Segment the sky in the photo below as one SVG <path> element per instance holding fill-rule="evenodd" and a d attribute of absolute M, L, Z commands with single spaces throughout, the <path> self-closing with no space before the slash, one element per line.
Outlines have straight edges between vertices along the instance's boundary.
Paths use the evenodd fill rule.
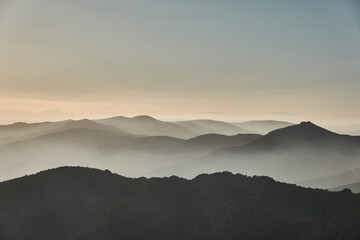
<path fill-rule="evenodd" d="M 92 117 L 99 116 L 148 114 L 164 119 L 203 118 L 208 117 L 224 120 L 277 119 L 292 121 L 310 120 L 324 124 L 355 124 L 360 122 L 360 0 L 250 0 L 246 1 L 224 0 L 116 0 L 53 0 L 0 0 L 0 110 L 11 109 L 34 112 L 54 110 L 74 115 Z"/>

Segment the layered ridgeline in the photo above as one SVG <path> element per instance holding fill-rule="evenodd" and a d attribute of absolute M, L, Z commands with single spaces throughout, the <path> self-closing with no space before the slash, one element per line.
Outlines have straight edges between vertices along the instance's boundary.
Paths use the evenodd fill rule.
<path fill-rule="evenodd" d="M 248 133 L 254 133 L 257 131 L 252 131 L 233 125 L 234 124 L 219 121 L 209 120 L 195 120 L 175 122 L 168 122 L 159 120 L 149 116 L 144 115 L 131 118 L 122 116 L 105 119 L 95 120 L 100 123 L 111 125 L 124 130 L 133 134 L 151 136 L 167 136 L 171 137 L 187 139 L 195 137 L 201 135 L 213 133 L 213 134 L 232 135 Z"/>
<path fill-rule="evenodd" d="M 121 116 L 112 118 L 93 120 L 84 119 L 78 121 L 70 120 L 55 122 L 29 123 L 19 122 L 8 125 L 0 125 L 0 144 L 23 140 L 53 132 L 54 131 L 64 125 L 68 125 L 64 128 L 88 128 L 97 129 L 99 128 L 114 131 L 120 131 L 139 136 L 165 136 L 184 139 L 187 139 L 207 134 L 233 135 L 254 133 L 261 132 L 256 130 L 249 130 L 236 126 L 233 124 L 225 122 L 210 120 L 193 120 L 177 122 L 167 122 L 159 120 L 149 116 L 138 116 L 130 118 L 128 117 Z"/>
<path fill-rule="evenodd" d="M 298 184 L 304 186 L 328 189 L 336 188 L 346 186 L 348 187 L 355 192 L 360 192 L 360 189 L 356 189 L 351 187 L 353 183 L 354 184 L 356 185 L 356 183 L 360 182 L 360 169 L 356 169 L 354 170 L 348 171 L 334 175 L 325 177 L 312 179 L 298 182 Z"/>
<path fill-rule="evenodd" d="M 121 125 L 100 123 L 101 121 L 86 120 L 38 123 L 34 124 L 18 123 L 6 126 L 0 126 L 0 135 L 3 141 L 0 147 L 0 181 L 47 169 L 66 165 L 79 166 L 88 166 L 111 170 L 127 176 L 141 176 L 146 173 L 155 171 L 161 168 L 200 157 L 225 147 L 236 146 L 242 146 L 262 136 L 257 134 L 239 134 L 231 136 L 216 134 L 207 134 L 188 139 L 183 139 L 166 136 L 147 136 L 152 134 L 173 135 L 174 131 L 184 129 L 180 126 L 176 127 L 171 123 L 162 122 L 149 117 L 140 116 L 140 117 L 125 120 L 121 117 L 110 120 L 116 122 L 125 121 L 127 124 Z M 157 128 L 151 125 L 145 124 L 145 122 L 155 124 Z"/>
<path fill-rule="evenodd" d="M 268 134 L 240 147 L 232 147 L 219 150 L 204 157 L 175 166 L 170 168 L 166 168 L 158 172 L 159 175 L 170 175 L 174 174 L 180 176 L 193 177 L 202 172 L 231 171 L 243 173 L 251 175 L 258 174 L 270 176 L 283 181 L 292 182 L 298 182 L 307 179 L 312 179 L 329 176 L 337 174 L 354 169 L 360 168 L 360 137 L 341 135 L 334 133 L 315 125 L 310 122 L 303 122 L 300 124 L 291 126 L 273 131 Z M 342 185 L 335 182 L 333 187 Z"/>
<path fill-rule="evenodd" d="M 144 178 L 132 179 L 113 174 L 109 171 L 72 167 L 65 167 L 57 169 L 49 170 L 38 174 L 0 183 L 0 240 L 29 240 L 48 239 L 57 240 L 144 239 L 148 240 L 155 239 L 217 239 L 221 240 L 244 239 L 264 239 L 268 240 L 295 239 L 303 240 L 318 239 L 357 239 L 360 235 L 360 196 L 347 191 L 333 192 L 303 188 L 288 184 L 277 182 L 268 177 L 247 177 L 239 174 L 235 175 L 225 172 L 208 175 L 202 174 L 191 180 L 187 180 L 177 177 L 148 179 Z"/>
<path fill-rule="evenodd" d="M 187 139 L 207 134 L 233 135 L 255 133 L 264 133 L 291 125 L 291 123 L 276 121 L 253 121 L 241 123 L 232 123 L 210 120 L 195 120 L 172 122 L 161 121 L 149 116 L 138 116 L 130 118 L 128 117 L 121 116 L 104 119 L 99 119 L 91 121 L 86 119 L 78 121 L 70 120 L 55 122 L 29 123 L 20 122 L 8 125 L 0 125 L 0 144 L 22 140 L 50 133 L 63 125 L 73 122 L 68 128 L 72 125 L 73 129 L 76 125 L 79 127 L 93 128 L 107 128 L 108 130 L 121 131 L 134 135 L 143 136 L 165 136 L 177 138 Z M 99 125 L 104 125 L 103 127 L 99 127 Z M 248 129 L 242 126 L 250 127 Z"/>
<path fill-rule="evenodd" d="M 75 166 L 86 166 L 110 170 L 126 176 L 169 176 L 174 175 L 191 178 L 201 173 L 210 173 L 220 171 L 231 171 L 251 175 L 267 175 L 283 181 L 296 183 L 306 186 L 323 188 L 327 189 L 360 182 L 360 177 L 346 178 L 336 176 L 340 174 L 360 168 L 360 137 L 336 134 L 311 123 L 307 122 L 275 130 L 265 135 L 240 133 L 245 130 L 229 123 L 210 120 L 199 120 L 176 122 L 164 122 L 144 115 L 132 118 L 118 117 L 100 120 L 87 120 L 38 123 L 34 124 L 18 123 L 0 127 L 0 181 L 48 169 L 66 165 Z M 290 124 L 285 122 L 263 121 L 253 121 L 247 123 L 247 127 L 254 126 L 270 128 Z M 191 138 L 175 138 L 174 135 L 191 136 L 196 136 Z M 216 132 L 200 135 L 207 132 Z M 237 133 L 232 136 L 228 133 Z M 304 181 L 310 179 L 316 181 Z"/>

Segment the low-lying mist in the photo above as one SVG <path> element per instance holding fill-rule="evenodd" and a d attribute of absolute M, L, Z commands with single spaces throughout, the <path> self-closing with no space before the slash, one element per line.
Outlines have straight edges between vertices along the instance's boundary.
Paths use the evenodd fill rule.
<path fill-rule="evenodd" d="M 335 181 L 332 186 L 320 185 L 305 180 L 323 178 L 360 168 L 360 138 L 345 135 L 341 135 L 328 131 L 309 122 L 294 125 L 284 122 L 277 123 L 270 120 L 268 127 L 266 122 L 248 124 L 244 126 L 261 126 L 260 131 L 276 126 L 286 125 L 287 127 L 272 131 L 265 135 L 243 133 L 234 135 L 216 134 L 205 134 L 188 139 L 178 138 L 171 135 L 185 135 L 191 132 L 195 134 L 219 126 L 218 132 L 226 132 L 239 130 L 236 126 L 229 123 L 206 120 L 183 122 L 177 127 L 176 123 L 163 122 L 147 116 L 128 118 L 121 117 L 95 121 L 87 120 L 32 124 L 17 124 L 6 126 L 0 126 L 3 142 L 0 146 L 0 180 L 5 180 L 22 176 L 51 168 L 66 166 L 80 166 L 107 169 L 122 175 L 130 177 L 156 177 L 176 175 L 181 177 L 192 178 L 200 174 L 227 171 L 249 175 L 266 175 L 285 182 L 298 183 L 308 186 L 318 186 L 327 188 L 340 186 L 341 181 Z M 155 134 L 164 133 L 161 137 Z M 146 133 L 150 134 L 155 136 L 147 136 Z M 352 180 L 357 182 L 357 177 Z M 153 127 L 151 131 L 146 129 Z"/>

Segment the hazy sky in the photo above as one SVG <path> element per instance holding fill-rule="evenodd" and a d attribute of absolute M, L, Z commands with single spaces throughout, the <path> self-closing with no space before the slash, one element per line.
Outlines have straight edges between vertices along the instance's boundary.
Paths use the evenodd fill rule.
<path fill-rule="evenodd" d="M 360 0 L 265 0 L 261 1 L 215 0 L 142 0 L 97 0 L 0 0 L 0 109 L 16 109 L 36 112 L 51 109 L 72 113 L 121 115 L 147 114 L 168 117 L 215 115 L 219 118 L 231 117 L 235 119 L 257 118 L 308 119 L 316 121 L 353 123 L 360 122 Z"/>

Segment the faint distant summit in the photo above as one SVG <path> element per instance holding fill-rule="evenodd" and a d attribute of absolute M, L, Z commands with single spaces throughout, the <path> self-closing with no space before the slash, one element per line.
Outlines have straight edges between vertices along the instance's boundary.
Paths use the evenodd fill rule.
<path fill-rule="evenodd" d="M 5 110 L 0 110 L 0 124 L 9 124 L 17 122 L 22 122 L 33 123 L 37 122 L 54 121 L 67 120 L 70 116 L 70 114 L 62 112 L 58 110 L 54 109 L 47 110 L 39 112 L 35 112 L 25 111 L 13 109 L 3 109 Z"/>
<path fill-rule="evenodd" d="M 156 119 L 155 118 L 148 115 L 139 115 L 132 118 L 137 119 L 152 120 L 158 120 Z"/>

